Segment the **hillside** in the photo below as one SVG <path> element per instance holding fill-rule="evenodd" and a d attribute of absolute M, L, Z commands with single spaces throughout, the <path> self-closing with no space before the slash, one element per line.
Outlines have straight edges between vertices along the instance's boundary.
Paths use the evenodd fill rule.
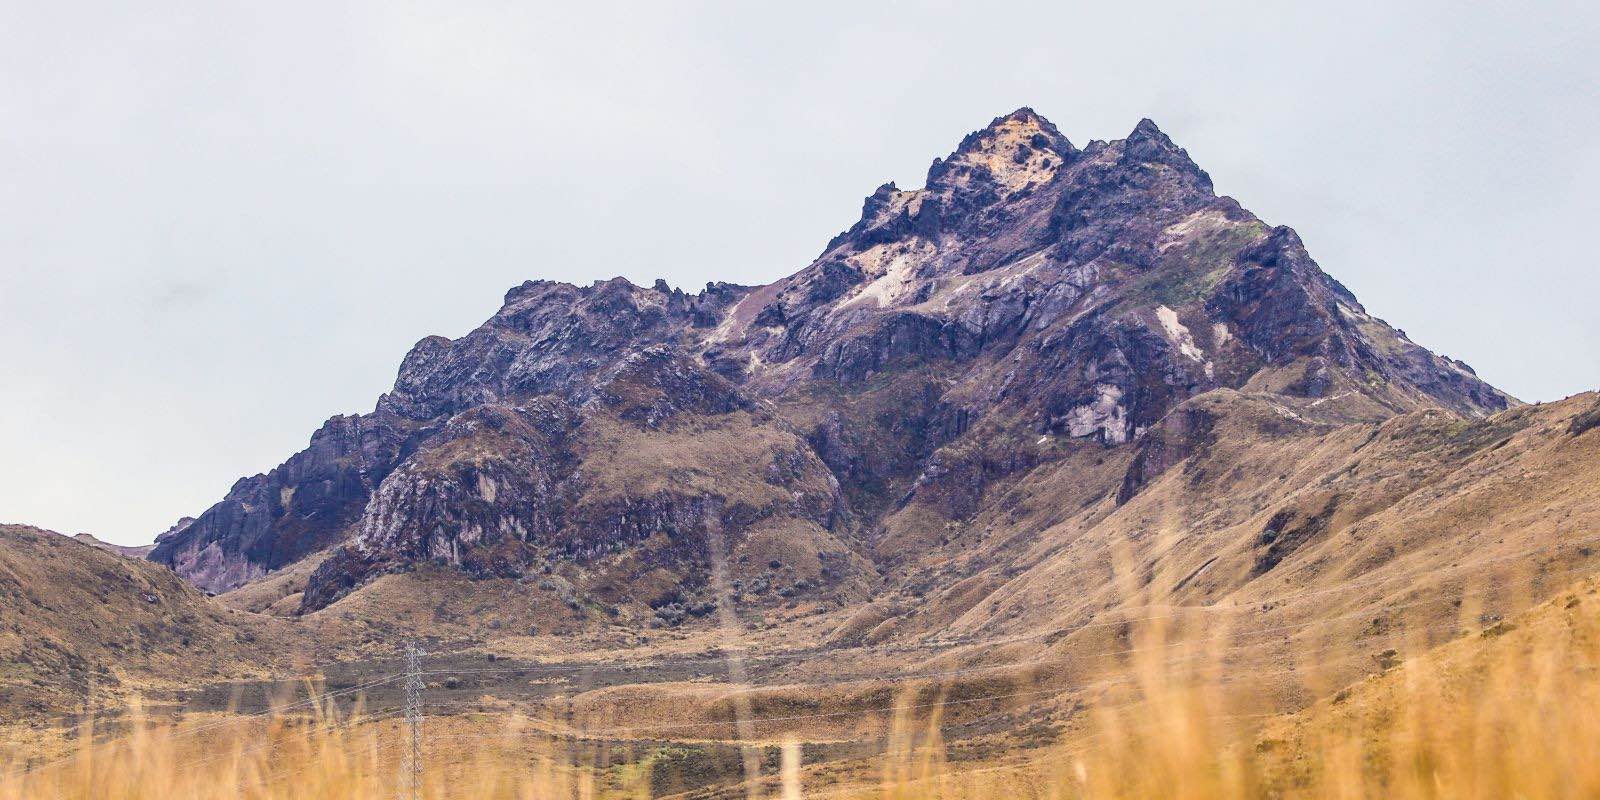
<path fill-rule="evenodd" d="M 1525 549 L 1550 550 L 1538 558 L 1570 564 L 1600 532 L 1600 442 L 1591 434 L 1575 435 L 1574 422 L 1597 405 L 1595 394 L 1581 395 L 1556 404 L 1524 406 L 1475 421 L 1427 410 L 1372 423 L 1334 424 L 1319 420 L 1316 402 L 1220 390 L 1186 401 L 1129 452 L 1095 456 L 1098 481 L 1085 463 L 1042 466 L 1003 485 L 992 503 L 967 521 L 943 517 L 937 501 L 909 503 L 889 518 L 884 536 L 894 542 L 932 529 L 940 540 L 919 542 L 916 559 L 903 559 L 908 582 L 947 584 L 1001 562 L 1015 577 L 976 605 L 926 604 L 922 612 L 959 631 L 1044 625 L 1065 611 L 1053 594 L 1072 586 L 1073 601 L 1088 609 L 1112 600 L 1120 588 L 1110 573 L 1113 547 L 1126 545 L 1124 568 L 1140 576 L 1143 591 L 1160 591 L 1160 602 L 1186 606 L 1236 604 L 1358 580 L 1370 587 L 1340 597 L 1380 603 L 1438 580 L 1455 589 L 1490 589 L 1499 570 L 1491 565 L 1469 570 L 1460 564 L 1504 557 L 1514 564 Z"/>
<path fill-rule="evenodd" d="M 1254 750 L 1263 755 L 1265 784 L 1278 796 L 1299 796 L 1309 786 L 1358 782 L 1337 773 L 1364 764 L 1367 790 L 1392 796 L 1487 796 L 1498 791 L 1529 796 L 1583 796 L 1600 788 L 1600 773 L 1591 750 L 1598 723 L 1592 713 L 1600 686 L 1593 678 L 1600 667 L 1600 589 L 1592 577 L 1563 588 L 1550 600 L 1343 689 L 1299 713 L 1271 723 L 1258 735 Z"/>
<path fill-rule="evenodd" d="M 276 620 L 249 618 L 229 612 L 168 570 L 147 562 L 123 557 L 63 535 L 22 525 L 0 525 L 0 666 L 0 714 L 9 719 L 82 708 L 86 700 L 96 706 L 121 704 L 133 692 L 156 688 L 168 689 L 229 678 L 269 674 L 285 664 L 287 626 Z"/>
<path fill-rule="evenodd" d="M 1191 420 L 1204 412 L 1213 435 L 1231 443 L 1179 458 L 1132 499 L 1118 505 L 1123 480 L 1136 456 L 1042 466 L 1004 485 L 993 510 L 914 542 L 871 603 L 743 613 L 736 641 L 755 655 L 799 652 L 791 661 L 756 661 L 758 708 L 881 708 L 886 695 L 906 685 L 897 675 L 947 675 L 912 685 L 964 697 L 1000 696 L 947 713 L 946 724 L 1002 713 L 1071 728 L 1073 706 L 1099 696 L 1083 688 L 1125 672 L 1143 623 L 1164 619 L 1162 650 L 1201 652 L 1220 674 L 1250 678 L 1237 713 L 1270 714 L 1297 709 L 1380 669 L 1396 654 L 1416 654 L 1526 610 L 1600 570 L 1600 428 L 1583 430 L 1584 419 L 1600 412 L 1600 396 L 1594 393 L 1469 421 L 1438 411 L 1416 412 L 1379 423 L 1335 425 L 1295 421 L 1276 403 L 1223 390 L 1186 403 Z M 574 701 L 596 718 L 660 713 L 670 720 L 726 725 L 730 686 L 648 682 L 576 694 Z M 614 646 L 583 658 L 637 662 L 730 642 L 715 631 L 690 631 Z M 784 729 L 824 739 L 886 721 L 847 715 L 784 723 Z M 488 636 L 488 649 L 516 658 L 550 654 L 562 646 L 509 633 Z M 499 616 L 511 603 L 495 599 L 488 614 Z"/>
<path fill-rule="evenodd" d="M 131 546 L 125 546 L 103 541 L 88 533 L 73 534 L 73 539 L 82 543 L 125 557 L 143 559 L 154 549 L 154 544 Z"/>

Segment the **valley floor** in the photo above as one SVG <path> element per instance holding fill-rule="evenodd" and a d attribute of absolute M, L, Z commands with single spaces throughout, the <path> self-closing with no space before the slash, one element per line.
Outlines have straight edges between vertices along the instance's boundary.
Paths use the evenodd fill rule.
<path fill-rule="evenodd" d="M 1600 733 L 1600 583 L 1585 578 L 1519 615 L 1474 629 L 1467 620 L 1452 641 L 1409 657 L 1380 652 L 1371 675 L 1288 715 L 1250 711 L 1257 696 L 1286 677 L 1322 694 L 1313 660 L 1289 677 L 1222 669 L 1223 648 L 1175 637 L 1165 620 L 1136 625 L 1128 653 L 1111 659 L 1094 686 L 1064 687 L 963 674 L 866 682 L 846 699 L 828 696 L 838 689 L 745 690 L 684 673 L 711 666 L 686 660 L 639 669 L 660 681 L 650 693 L 598 688 L 542 702 L 511 687 L 547 685 L 584 689 L 581 670 L 445 660 L 427 664 L 420 740 L 422 797 L 938 797 L 942 798 L 1371 797 L 1592 797 L 1600 788 L 1600 767 L 1591 750 Z M 193 714 L 173 723 L 164 713 L 122 718 L 110 736 L 86 729 L 41 763 L 17 762 L 0 777 L 0 797 L 359 798 L 394 796 L 409 741 L 403 708 L 375 689 L 323 691 L 315 701 L 278 699 L 275 712 Z M 595 670 L 596 686 L 615 679 Z"/>

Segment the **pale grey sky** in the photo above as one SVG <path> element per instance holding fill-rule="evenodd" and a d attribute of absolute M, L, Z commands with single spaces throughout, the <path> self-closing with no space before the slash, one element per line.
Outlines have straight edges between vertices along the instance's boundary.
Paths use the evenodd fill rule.
<path fill-rule="evenodd" d="M 1143 116 L 1152 117 L 1232 195 L 1270 222 L 1295 226 L 1323 267 L 1353 289 L 1370 310 L 1523 399 L 1545 400 L 1600 386 L 1600 285 L 1588 241 L 1599 215 L 1599 16 L 1590 3 L 1325 3 L 636 3 L 30 3 L 0 0 L 0 518 L 136 544 L 220 498 L 235 478 L 268 469 L 299 448 L 327 415 L 370 410 L 410 344 L 427 334 L 461 335 L 493 313 L 505 289 L 530 277 L 586 282 L 619 274 L 694 288 L 711 279 L 764 283 L 801 267 L 858 214 L 862 198 L 885 179 L 918 187 L 929 161 L 995 116 L 1031 104 L 1077 143 L 1125 136 Z"/>

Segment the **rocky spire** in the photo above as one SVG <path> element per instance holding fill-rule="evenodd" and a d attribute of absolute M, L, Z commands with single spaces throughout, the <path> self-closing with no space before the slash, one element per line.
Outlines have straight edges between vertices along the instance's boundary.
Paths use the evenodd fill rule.
<path fill-rule="evenodd" d="M 931 190 L 954 188 L 965 185 L 973 179 L 994 181 L 1013 189 L 1029 183 L 1047 181 L 1063 165 L 1071 161 L 1078 151 L 1052 123 L 1029 108 L 1023 107 L 1011 113 L 994 119 L 985 128 L 967 135 L 949 156 L 934 161 L 927 176 L 926 187 Z"/>
<path fill-rule="evenodd" d="M 1211 193 L 1213 189 L 1210 176 L 1192 160 L 1186 150 L 1178 146 L 1149 118 L 1143 118 L 1123 142 L 1123 157 L 1125 161 L 1148 164 L 1162 164 L 1173 167 L 1192 177 L 1204 192 Z"/>
<path fill-rule="evenodd" d="M 985 128 L 967 135 L 948 160 L 979 151 L 1003 142 L 1025 142 L 1030 148 L 1064 157 L 1074 154 L 1077 150 L 1055 125 L 1029 107 L 1023 107 L 1006 115 L 994 118 Z"/>

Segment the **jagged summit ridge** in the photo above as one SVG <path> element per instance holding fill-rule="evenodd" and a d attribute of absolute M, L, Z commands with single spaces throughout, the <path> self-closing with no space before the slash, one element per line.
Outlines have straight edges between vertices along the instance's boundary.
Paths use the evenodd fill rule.
<path fill-rule="evenodd" d="M 1126 138 L 1075 148 L 1048 120 L 1025 108 L 994 120 L 932 165 L 922 189 L 881 186 L 864 201 L 861 217 L 806 268 L 765 287 L 715 283 L 696 294 L 615 279 L 586 286 L 532 280 L 510 290 L 495 316 L 462 338 L 426 337 L 405 356 L 393 388 L 370 414 L 330 419 L 308 449 L 268 474 L 242 480 L 223 500 L 151 554 L 211 590 L 226 590 L 329 546 L 339 547 L 313 577 L 303 607 L 311 612 L 416 559 L 439 559 L 477 574 L 513 576 L 550 568 L 578 585 L 633 603 L 692 596 L 703 587 L 708 535 L 727 533 L 734 548 L 809 547 L 812 585 L 871 582 L 862 553 L 887 514 L 924 496 L 963 497 L 939 512 L 958 516 L 984 500 L 984 486 L 1073 448 L 1133 443 L 1184 400 L 1217 388 L 1315 401 L 1317 413 L 1333 420 L 1370 420 L 1428 406 L 1476 416 L 1511 402 L 1463 365 L 1432 354 L 1365 312 L 1355 298 L 1317 266 L 1291 228 L 1270 226 L 1214 190 L 1209 176 L 1150 120 L 1141 121 Z M 963 461 L 995 441 L 1029 442 L 1001 460 Z M 633 587 L 647 572 L 668 587 L 641 601 Z"/>

